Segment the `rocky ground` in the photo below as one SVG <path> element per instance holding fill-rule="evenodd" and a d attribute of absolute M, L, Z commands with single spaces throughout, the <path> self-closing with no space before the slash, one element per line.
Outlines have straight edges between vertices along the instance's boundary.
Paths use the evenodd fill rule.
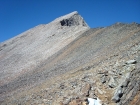
<path fill-rule="evenodd" d="M 64 47 L 39 64 L 31 71 L 23 74 L 17 78 L 7 84 L 0 86 L 1 92 L 1 99 L 5 99 L 1 101 L 1 105 L 88 105 L 88 99 L 91 98 L 97 100 L 97 99 L 101 100 L 101 105 L 139 105 L 140 101 L 140 65 L 140 25 L 136 23 L 126 24 L 121 23 L 117 23 L 108 27 L 94 28 L 86 31 L 77 37 L 72 41 Z M 66 24 L 62 27 L 71 27 Z"/>

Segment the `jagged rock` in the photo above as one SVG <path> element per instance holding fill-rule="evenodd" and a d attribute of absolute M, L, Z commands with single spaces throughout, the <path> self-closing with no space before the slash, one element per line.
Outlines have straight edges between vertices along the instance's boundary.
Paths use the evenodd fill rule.
<path fill-rule="evenodd" d="M 134 100 L 133 99 L 136 95 L 138 92 L 140 88 L 140 84 L 139 80 L 140 82 L 139 73 L 140 73 L 139 70 L 140 72 L 139 66 L 136 66 L 137 67 L 134 71 L 130 71 L 125 74 L 123 79 L 121 79 L 122 82 L 120 86 L 119 85 L 113 97 L 112 98 L 113 101 L 115 102 L 119 102 L 118 105 L 128 105 L 132 102 L 131 101 L 135 103 L 138 103 L 139 102 L 136 98 L 137 102 Z M 138 65 L 139 65 L 139 60 L 137 64 Z M 133 64 L 128 64 L 131 65 Z M 119 97 L 120 96 L 122 97 Z"/>
<path fill-rule="evenodd" d="M 63 20 L 60 20 L 61 25 L 64 26 L 78 26 L 79 25 L 84 26 L 88 26 L 83 19 L 78 13 L 79 12 L 75 11 L 71 13 L 63 18 Z"/>

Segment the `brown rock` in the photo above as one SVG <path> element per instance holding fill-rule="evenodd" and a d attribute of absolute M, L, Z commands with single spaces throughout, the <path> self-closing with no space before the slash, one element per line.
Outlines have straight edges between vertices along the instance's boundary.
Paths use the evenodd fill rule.
<path fill-rule="evenodd" d="M 91 88 L 91 85 L 90 84 L 86 84 L 81 90 L 82 95 L 85 96 L 89 96 L 89 92 Z"/>

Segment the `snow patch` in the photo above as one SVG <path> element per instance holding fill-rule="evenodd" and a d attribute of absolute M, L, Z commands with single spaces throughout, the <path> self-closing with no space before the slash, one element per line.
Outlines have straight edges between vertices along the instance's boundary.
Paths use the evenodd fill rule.
<path fill-rule="evenodd" d="M 101 105 L 100 101 L 101 102 L 102 101 L 98 98 L 96 99 L 88 98 L 89 105 Z"/>

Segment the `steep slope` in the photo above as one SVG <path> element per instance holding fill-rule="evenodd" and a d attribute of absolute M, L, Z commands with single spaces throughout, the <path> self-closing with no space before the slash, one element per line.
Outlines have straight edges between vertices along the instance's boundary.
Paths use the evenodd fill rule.
<path fill-rule="evenodd" d="M 37 26 L 17 36 L 7 41 L 0 44 L 0 69 L 1 67 L 0 76 L 0 86 L 21 75 L 32 70 L 49 57 L 54 54 L 65 46 L 73 40 L 82 33 L 88 29 L 89 29 L 88 25 L 84 22 L 83 18 L 76 12 L 73 12 L 69 14 L 56 19 L 52 22 L 51 23 Z"/>
<path fill-rule="evenodd" d="M 25 72 L 25 71 L 12 80 L 5 81 L 3 80 L 7 73 L 3 74 L 2 75 L 3 71 L 1 71 L 1 76 L 2 84 L 0 88 L 1 94 L 1 99 L 4 99 L 2 104 L 16 104 L 39 105 L 37 104 L 46 105 L 78 105 L 78 103 L 81 105 L 86 105 L 87 98 L 99 98 L 103 104 L 108 105 L 116 105 L 116 103 L 121 105 L 125 105 L 138 104 L 140 101 L 139 76 L 139 68 L 140 34 L 140 25 L 136 23 L 129 24 L 117 23 L 111 26 L 107 27 L 91 29 L 88 30 L 88 27 L 84 21 L 76 17 L 76 21 L 71 22 L 71 17 L 75 19 L 75 12 L 66 16 L 56 19 L 54 22 L 58 21 L 59 25 L 61 25 L 63 29 L 60 31 L 65 32 L 62 35 L 66 32 L 67 33 L 65 37 L 71 37 L 73 38 L 68 40 L 57 37 L 61 36 L 61 32 L 56 37 L 55 44 L 53 38 L 50 38 L 51 41 L 48 42 L 47 46 L 52 53 L 50 55 L 42 56 L 42 52 L 44 55 L 46 50 L 42 45 L 46 45 L 39 41 L 38 40 L 38 45 L 40 49 L 36 51 L 36 47 L 30 46 L 33 53 L 34 51 L 38 54 L 30 53 L 35 57 L 40 57 L 35 59 L 31 57 L 30 59 L 36 62 L 40 58 L 40 63 Z M 2 49 L 0 66 L 3 67 L 5 66 L 8 59 L 6 59 L 7 55 L 4 55 L 4 49 Z M 14 58 L 8 58 L 12 60 L 16 57 L 13 54 Z M 45 39 L 43 35 L 41 41 Z M 4 44 L 0 46 L 9 46 Z M 14 51 L 19 47 L 15 47 Z M 76 34 L 76 37 L 72 36 Z M 10 43 L 9 41 L 4 43 Z M 12 72 L 11 71 L 4 68 L 8 71 Z M 54 32 L 56 35 L 57 31 Z M 5 50 L 6 54 L 8 52 Z M 127 85 L 122 84 L 126 83 Z M 64 43 L 64 45 L 60 44 Z"/>

